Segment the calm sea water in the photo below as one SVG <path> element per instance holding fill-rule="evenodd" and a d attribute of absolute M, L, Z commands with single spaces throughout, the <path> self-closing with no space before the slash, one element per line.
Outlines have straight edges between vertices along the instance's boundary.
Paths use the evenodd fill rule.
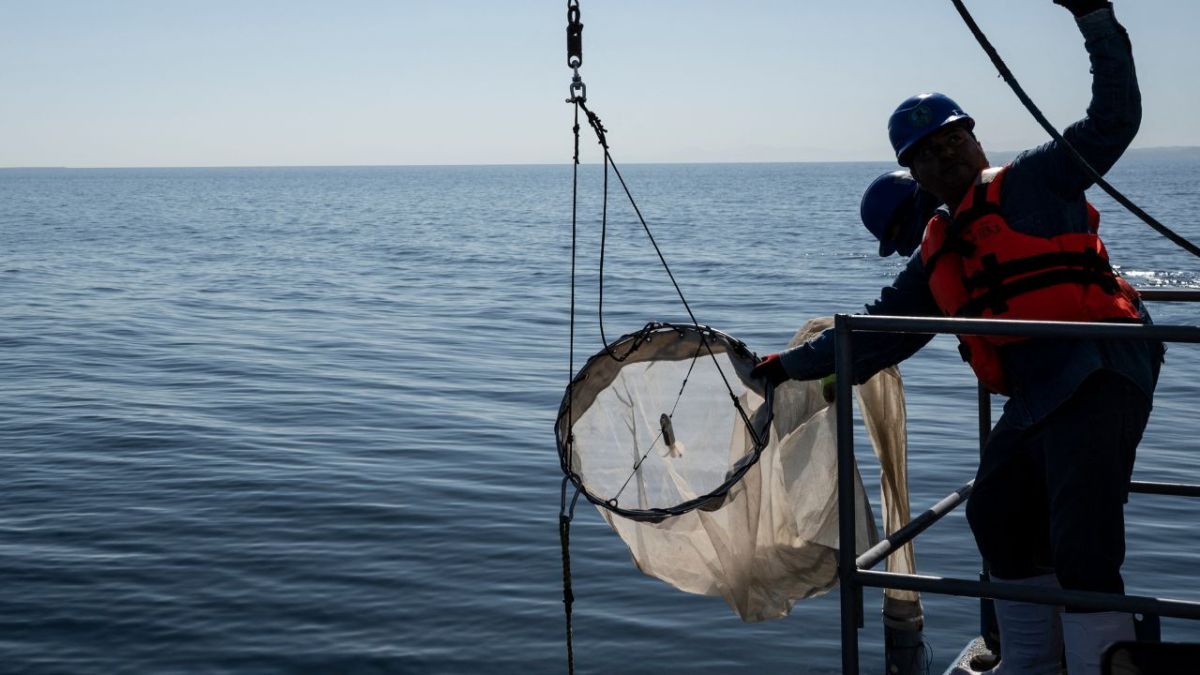
<path fill-rule="evenodd" d="M 569 375 L 570 166 L 519 167 L 0 171 L 0 466 L 0 673 L 527 673 L 565 670 L 561 561 L 557 528 L 560 476 L 551 423 Z M 901 268 L 901 260 L 880 260 L 857 220 L 858 194 L 887 164 L 629 166 L 624 171 L 699 319 L 743 339 L 760 354 L 779 349 L 806 318 L 861 308 Z M 579 672 L 836 672 L 839 661 L 837 593 L 800 604 L 788 620 L 745 625 L 718 599 L 686 595 L 639 573 L 592 507 L 580 506 L 572 531 L 576 658 Z M 921 509 L 968 480 L 977 460 L 973 379 L 944 336 L 903 366 L 909 394 L 912 504 Z M 1200 548 L 1192 537 L 1200 506 L 1183 498 L 1134 496 L 1129 507 L 1128 586 L 1132 592 L 1199 599 Z M 606 265 L 605 328 L 610 340 L 647 322 L 686 318 L 628 206 L 613 200 Z M 1195 469 L 1197 350 L 1172 347 L 1136 474 L 1143 479 L 1200 481 Z M 1132 197 L 1192 239 L 1200 239 L 1200 159 L 1130 157 L 1110 177 Z M 1200 264 L 1099 197 L 1113 258 L 1139 286 L 1200 286 Z M 600 346 L 595 316 L 598 257 L 599 171 L 582 166 L 576 367 Z M 979 563 L 960 512 L 919 539 L 918 564 L 927 573 L 972 577 Z M 927 634 L 939 670 L 977 630 L 975 601 L 926 596 Z M 865 673 L 881 669 L 880 595 L 868 590 L 862 655 Z M 1200 308 L 1163 304 L 1153 309 L 1159 323 L 1200 323 Z M 1200 627 L 1167 620 L 1166 637 L 1200 639 Z M 873 483 L 869 450 L 859 444 L 864 471 Z"/>

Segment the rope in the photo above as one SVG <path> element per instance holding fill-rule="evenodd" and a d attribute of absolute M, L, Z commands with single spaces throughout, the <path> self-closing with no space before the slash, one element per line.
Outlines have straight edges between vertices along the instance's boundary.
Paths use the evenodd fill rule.
<path fill-rule="evenodd" d="M 618 357 L 612 350 L 606 337 L 603 318 L 604 290 L 604 269 L 607 235 L 608 195 L 609 191 L 609 157 L 603 127 L 598 118 L 588 110 L 585 105 L 584 109 L 588 116 L 589 122 L 598 135 L 601 145 L 605 148 L 602 199 L 601 240 L 600 248 L 598 278 L 598 323 L 601 339 L 605 349 L 611 358 L 620 362 L 624 361 L 632 352 L 632 347 L 623 355 Z"/>
<path fill-rule="evenodd" d="M 570 89 L 571 97 L 569 101 L 574 103 L 572 195 L 570 320 L 568 358 L 568 423 L 573 419 L 572 402 L 573 398 L 575 317 L 576 311 L 578 172 L 580 139 L 579 106 L 587 94 L 578 70 L 582 62 L 582 24 L 577 0 L 568 0 L 567 49 L 568 53 L 567 64 L 574 72 Z M 563 596 L 568 674 L 574 675 L 573 630 L 572 613 L 574 597 L 572 592 L 569 536 L 570 524 L 579 495 L 578 483 L 568 510 L 566 499 L 566 485 L 573 478 L 569 457 L 563 459 L 564 478 L 561 485 L 559 524 L 563 580 Z M 567 448 L 572 447 L 572 434 L 568 426 Z"/>
<path fill-rule="evenodd" d="M 571 404 L 573 400 L 574 356 L 574 347 L 576 304 L 576 291 L 577 231 L 577 204 L 580 131 L 578 101 L 574 107 L 574 123 L 573 127 L 574 145 L 573 178 L 572 184 L 571 265 L 570 294 L 570 320 L 568 358 L 567 389 L 568 395 L 568 422 L 574 419 Z M 569 461 L 563 460 L 563 470 L 566 475 L 570 473 Z M 568 447 L 570 447 L 570 432 L 568 428 Z"/>
<path fill-rule="evenodd" d="M 626 196 L 676 292 L 693 325 L 700 329 L 701 326 L 685 297 L 630 190 L 611 155 L 606 136 L 606 131 L 599 117 L 589 109 L 584 101 L 576 99 L 575 104 L 584 111 L 592 128 L 595 132 L 604 154 L 604 192 L 602 218 L 601 265 L 599 282 L 601 298 L 599 321 L 602 340 L 606 351 L 612 358 L 622 361 L 629 356 L 629 351 L 619 357 L 611 350 L 604 333 L 602 308 L 603 286 L 603 262 L 606 239 L 608 178 L 608 172 L 610 167 L 620 183 Z M 712 348 L 703 334 L 701 334 L 702 343 L 710 356 L 729 394 L 734 406 L 757 446 L 764 444 L 738 399 Z"/>
<path fill-rule="evenodd" d="M 574 419 L 571 404 L 573 397 L 575 317 L 576 312 L 578 169 L 580 158 L 579 96 L 583 95 L 583 86 L 577 70 L 582 62 L 582 25 L 579 20 L 578 0 L 568 0 L 568 66 L 574 70 L 574 79 L 570 89 L 571 98 L 574 102 L 572 188 L 570 319 L 568 358 L 568 421 Z M 573 675 L 574 669 L 572 611 L 574 601 L 571 580 L 569 530 L 579 492 L 577 488 L 569 510 L 566 506 L 566 486 L 571 477 L 569 458 L 563 458 L 564 477 L 561 488 L 559 526 L 563 576 L 563 596 L 568 674 Z M 569 428 L 567 446 L 571 448 L 571 432 Z"/>
<path fill-rule="evenodd" d="M 663 432 L 660 427 L 659 432 L 652 441 L 646 451 L 634 464 L 630 473 L 621 486 L 613 496 L 611 501 L 616 502 L 637 472 L 643 463 L 663 436 Z M 668 417 L 673 419 L 673 417 L 693 371 L 701 349 L 703 349 L 703 341 L 693 356 L 688 370 L 683 379 L 681 386 Z"/>
<path fill-rule="evenodd" d="M 574 378 L 574 350 L 576 299 L 578 211 L 578 177 L 580 134 L 579 110 L 584 111 L 604 150 L 604 181 L 599 283 L 598 321 L 603 344 L 608 355 L 619 361 L 626 360 L 641 342 L 636 338 L 623 356 L 618 357 L 611 349 L 604 332 L 603 319 L 603 271 L 607 228 L 609 167 L 616 174 L 641 224 L 695 327 L 700 331 L 702 347 L 707 350 L 748 432 L 753 439 L 756 452 L 761 452 L 766 441 L 754 427 L 733 390 L 705 334 L 711 328 L 700 326 L 619 170 L 611 158 L 603 126 L 598 117 L 586 107 L 586 88 L 579 73 L 582 62 L 582 24 L 577 0 L 568 0 L 567 64 L 573 72 L 568 101 L 574 105 L 574 145 L 572 187 L 572 220 L 570 318 L 567 401 L 566 452 L 562 459 L 563 477 L 560 501 L 559 530 L 562 555 L 564 608 L 568 673 L 574 674 L 573 629 L 572 611 L 574 599 L 571 579 L 569 534 L 575 507 L 581 492 L 594 501 L 583 488 L 581 478 L 572 471 L 573 434 L 570 427 L 574 419 L 572 407 Z M 675 401 L 677 407 L 699 355 L 698 348 Z M 744 474 L 752 462 L 739 467 L 727 481 L 725 489 Z M 565 488 L 570 481 L 577 487 L 568 507 Z M 771 403 L 772 391 L 768 386 L 766 402 Z M 636 472 L 642 463 L 639 459 L 630 477 Z M 769 416 L 763 430 L 769 433 Z M 652 327 L 648 324 L 643 331 L 648 335 Z M 615 498 L 609 508 L 617 509 Z"/>
<path fill-rule="evenodd" d="M 563 599 L 565 615 L 568 673 L 574 674 L 573 636 L 572 611 L 574 598 L 572 590 L 569 535 L 570 525 L 580 492 L 577 487 L 568 509 L 566 495 L 566 487 L 571 475 L 564 477 L 561 488 L 559 523 L 560 542 L 562 551 Z"/>
<path fill-rule="evenodd" d="M 1052 138 L 1064 147 L 1093 182 L 1100 187 L 1116 201 L 1152 228 L 1180 247 L 1196 256 L 1200 256 L 1200 248 L 1161 223 L 1131 201 L 1105 180 L 1087 161 L 1054 127 L 1045 117 L 1025 92 L 966 8 L 961 0 L 951 0 L 956 9 L 977 41 L 999 71 L 1001 76 L 1035 119 Z"/>

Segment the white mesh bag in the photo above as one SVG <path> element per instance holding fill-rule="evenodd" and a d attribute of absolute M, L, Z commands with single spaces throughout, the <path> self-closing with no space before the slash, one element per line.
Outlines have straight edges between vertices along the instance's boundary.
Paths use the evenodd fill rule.
<path fill-rule="evenodd" d="M 787 382 L 776 390 L 749 375 L 757 360 L 739 341 L 707 328 L 650 324 L 640 332 L 623 337 L 588 361 L 575 378 L 561 405 L 557 428 L 560 456 L 564 470 L 623 540 L 640 570 L 687 592 L 723 597 L 744 621 L 758 621 L 785 616 L 797 600 L 826 592 L 836 584 L 838 540 L 836 472 L 836 404 L 825 402 L 818 382 Z M 883 465 L 884 499 L 889 527 L 907 520 L 903 395 L 898 373 L 890 368 L 857 389 L 871 440 Z M 855 495 L 856 551 L 863 552 L 878 540 L 876 525 L 856 467 Z M 793 345 L 814 337 L 827 323 L 814 320 L 796 335 Z M 888 561 L 908 570 L 912 568 L 911 546 Z M 920 608 L 916 595 L 895 598 L 919 616 Z"/>

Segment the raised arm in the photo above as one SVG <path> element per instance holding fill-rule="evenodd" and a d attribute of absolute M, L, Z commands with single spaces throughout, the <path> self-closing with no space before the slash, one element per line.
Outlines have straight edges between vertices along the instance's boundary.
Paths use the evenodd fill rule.
<path fill-rule="evenodd" d="M 1141 100 L 1129 38 L 1124 28 L 1117 22 L 1110 3 L 1085 0 L 1074 2 L 1059 2 L 1075 13 L 1078 26 L 1085 39 L 1085 46 L 1090 58 L 1092 74 L 1092 96 L 1084 118 L 1069 126 L 1063 133 L 1064 138 L 1077 150 L 1098 173 L 1104 174 L 1114 165 L 1135 137 L 1141 122 Z M 1051 141 L 1016 157 L 1012 165 L 1036 166 L 1035 172 L 1048 181 L 1046 187 L 1065 198 L 1077 195 L 1092 185 L 1092 180 L 1058 141 Z"/>

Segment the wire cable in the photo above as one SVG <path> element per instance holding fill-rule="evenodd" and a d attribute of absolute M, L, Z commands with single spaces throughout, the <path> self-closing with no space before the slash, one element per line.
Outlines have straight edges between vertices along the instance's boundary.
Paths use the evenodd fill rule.
<path fill-rule="evenodd" d="M 607 174 L 610 167 L 620 183 L 645 233 L 662 265 L 693 325 L 699 328 L 701 326 L 684 295 L 659 246 L 618 167 L 612 159 L 606 136 L 606 130 L 598 116 L 588 108 L 584 101 L 576 99 L 576 103 L 585 113 L 603 149 L 605 173 L 604 192 L 604 210 L 602 232 L 606 231 L 607 211 Z M 703 342 L 723 382 L 738 413 L 757 446 L 765 445 L 765 439 L 761 438 L 738 399 L 712 348 L 702 336 Z M 600 280 L 601 304 L 599 320 L 602 340 L 606 349 L 611 357 L 620 361 L 629 355 L 619 357 L 613 353 L 604 335 L 602 307 L 603 275 L 601 270 Z M 604 236 L 602 233 L 601 248 L 601 260 L 604 254 Z"/>
<path fill-rule="evenodd" d="M 1003 78 L 1033 117 L 1051 137 L 1065 148 L 1094 183 L 1100 187 L 1116 201 L 1152 228 L 1191 254 L 1200 257 L 1200 247 L 1175 232 L 1161 223 L 1130 200 L 1104 179 L 1087 161 L 1057 130 L 1046 118 L 1022 88 L 1011 71 L 974 20 L 961 0 L 951 0 L 956 9 L 977 41 L 991 60 Z"/>

